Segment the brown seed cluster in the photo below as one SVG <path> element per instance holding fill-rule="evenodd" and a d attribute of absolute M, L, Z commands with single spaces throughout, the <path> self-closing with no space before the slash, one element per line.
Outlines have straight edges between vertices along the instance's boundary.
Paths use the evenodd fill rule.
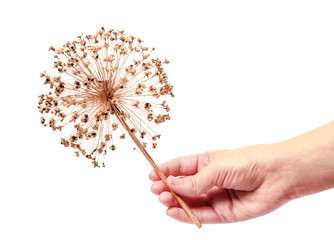
<path fill-rule="evenodd" d="M 105 156 L 109 149 L 113 151 L 117 148 L 114 144 L 115 134 L 121 139 L 126 139 L 126 131 L 121 126 L 120 118 L 129 125 L 131 133 L 135 134 L 142 140 L 142 144 L 145 148 L 149 142 L 154 149 L 157 145 L 156 141 L 160 136 L 148 125 L 151 121 L 160 124 L 170 119 L 169 113 L 170 109 L 165 100 L 158 100 L 162 96 L 169 95 L 173 97 L 173 86 L 168 83 L 168 78 L 164 70 L 164 65 L 170 63 L 167 59 L 163 61 L 150 57 L 155 48 L 150 50 L 142 45 L 143 41 L 139 38 L 129 35 L 125 35 L 123 30 L 106 30 L 102 27 L 96 34 L 83 37 L 83 34 L 79 35 L 75 41 L 68 42 L 59 48 L 50 47 L 49 51 L 54 51 L 54 68 L 59 73 L 53 78 L 44 71 L 40 76 L 50 88 L 49 93 L 40 95 L 38 103 L 39 112 L 43 115 L 40 120 L 42 125 L 48 126 L 54 130 L 62 131 L 65 126 L 71 129 L 68 136 L 61 139 L 61 144 L 65 147 L 74 147 L 76 156 L 82 155 L 91 160 L 95 167 L 105 166 Z"/>

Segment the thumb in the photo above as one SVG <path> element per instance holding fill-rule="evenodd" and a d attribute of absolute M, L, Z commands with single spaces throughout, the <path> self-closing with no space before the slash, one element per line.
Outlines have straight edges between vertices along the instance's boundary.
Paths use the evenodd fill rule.
<path fill-rule="evenodd" d="M 168 186 L 175 192 L 183 196 L 192 197 L 198 196 L 210 190 L 210 189 L 216 185 L 215 171 L 211 164 L 209 164 L 195 175 L 180 177 L 169 176 L 167 179 Z"/>

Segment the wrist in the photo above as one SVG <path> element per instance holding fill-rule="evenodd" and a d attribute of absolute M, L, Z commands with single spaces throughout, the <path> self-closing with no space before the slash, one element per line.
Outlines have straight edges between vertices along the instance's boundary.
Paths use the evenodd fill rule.
<path fill-rule="evenodd" d="M 298 198 L 307 195 L 319 192 L 334 187 L 334 123 L 331 123 L 310 132 L 289 140 L 275 144 L 275 153 L 273 159 L 273 166 L 284 186 L 286 196 L 290 199 Z"/>

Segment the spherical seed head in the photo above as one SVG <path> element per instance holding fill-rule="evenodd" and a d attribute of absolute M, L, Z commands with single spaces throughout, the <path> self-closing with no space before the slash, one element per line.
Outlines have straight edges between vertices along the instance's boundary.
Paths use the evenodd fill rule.
<path fill-rule="evenodd" d="M 167 59 L 163 61 L 150 57 L 153 50 L 149 51 L 148 47 L 142 45 L 143 39 L 125 35 L 123 30 L 112 30 L 107 31 L 103 27 L 95 34 L 84 37 L 82 33 L 73 42 L 68 42 L 59 48 L 50 47 L 48 51 L 53 51 L 55 60 L 53 66 L 60 75 L 52 77 L 44 72 L 39 75 L 44 79 L 44 85 L 49 85 L 51 92 L 39 96 L 38 107 L 39 111 L 43 116 L 40 121 L 44 126 L 48 126 L 55 130 L 61 131 L 65 126 L 69 128 L 73 127 L 72 133 L 66 138 L 61 138 L 61 145 L 74 148 L 76 157 L 80 154 L 91 160 L 94 167 L 105 166 L 105 155 L 110 150 L 114 151 L 116 148 L 114 144 L 115 134 L 119 134 L 119 139 L 124 139 L 126 130 L 120 127 L 122 122 L 126 122 L 132 134 L 136 134 L 143 140 L 142 144 L 146 147 L 148 141 L 152 143 L 152 147 L 156 148 L 157 135 L 149 125 L 151 121 L 159 124 L 170 119 L 169 113 L 170 109 L 165 100 L 160 101 L 160 97 L 173 96 L 173 86 L 168 82 L 168 78 L 164 71 L 164 65 L 170 63 Z"/>

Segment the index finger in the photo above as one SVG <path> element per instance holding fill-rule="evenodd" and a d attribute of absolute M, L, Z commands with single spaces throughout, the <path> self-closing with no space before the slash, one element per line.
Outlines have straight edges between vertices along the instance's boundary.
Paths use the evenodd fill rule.
<path fill-rule="evenodd" d="M 158 166 L 161 171 L 168 177 L 169 175 L 178 176 L 186 176 L 195 174 L 210 163 L 212 160 L 212 156 L 211 152 L 206 152 L 204 153 L 189 155 L 177 158 L 169 161 Z M 154 170 L 152 170 L 149 175 L 149 179 L 153 181 L 157 181 L 161 179 L 160 178 Z"/>

